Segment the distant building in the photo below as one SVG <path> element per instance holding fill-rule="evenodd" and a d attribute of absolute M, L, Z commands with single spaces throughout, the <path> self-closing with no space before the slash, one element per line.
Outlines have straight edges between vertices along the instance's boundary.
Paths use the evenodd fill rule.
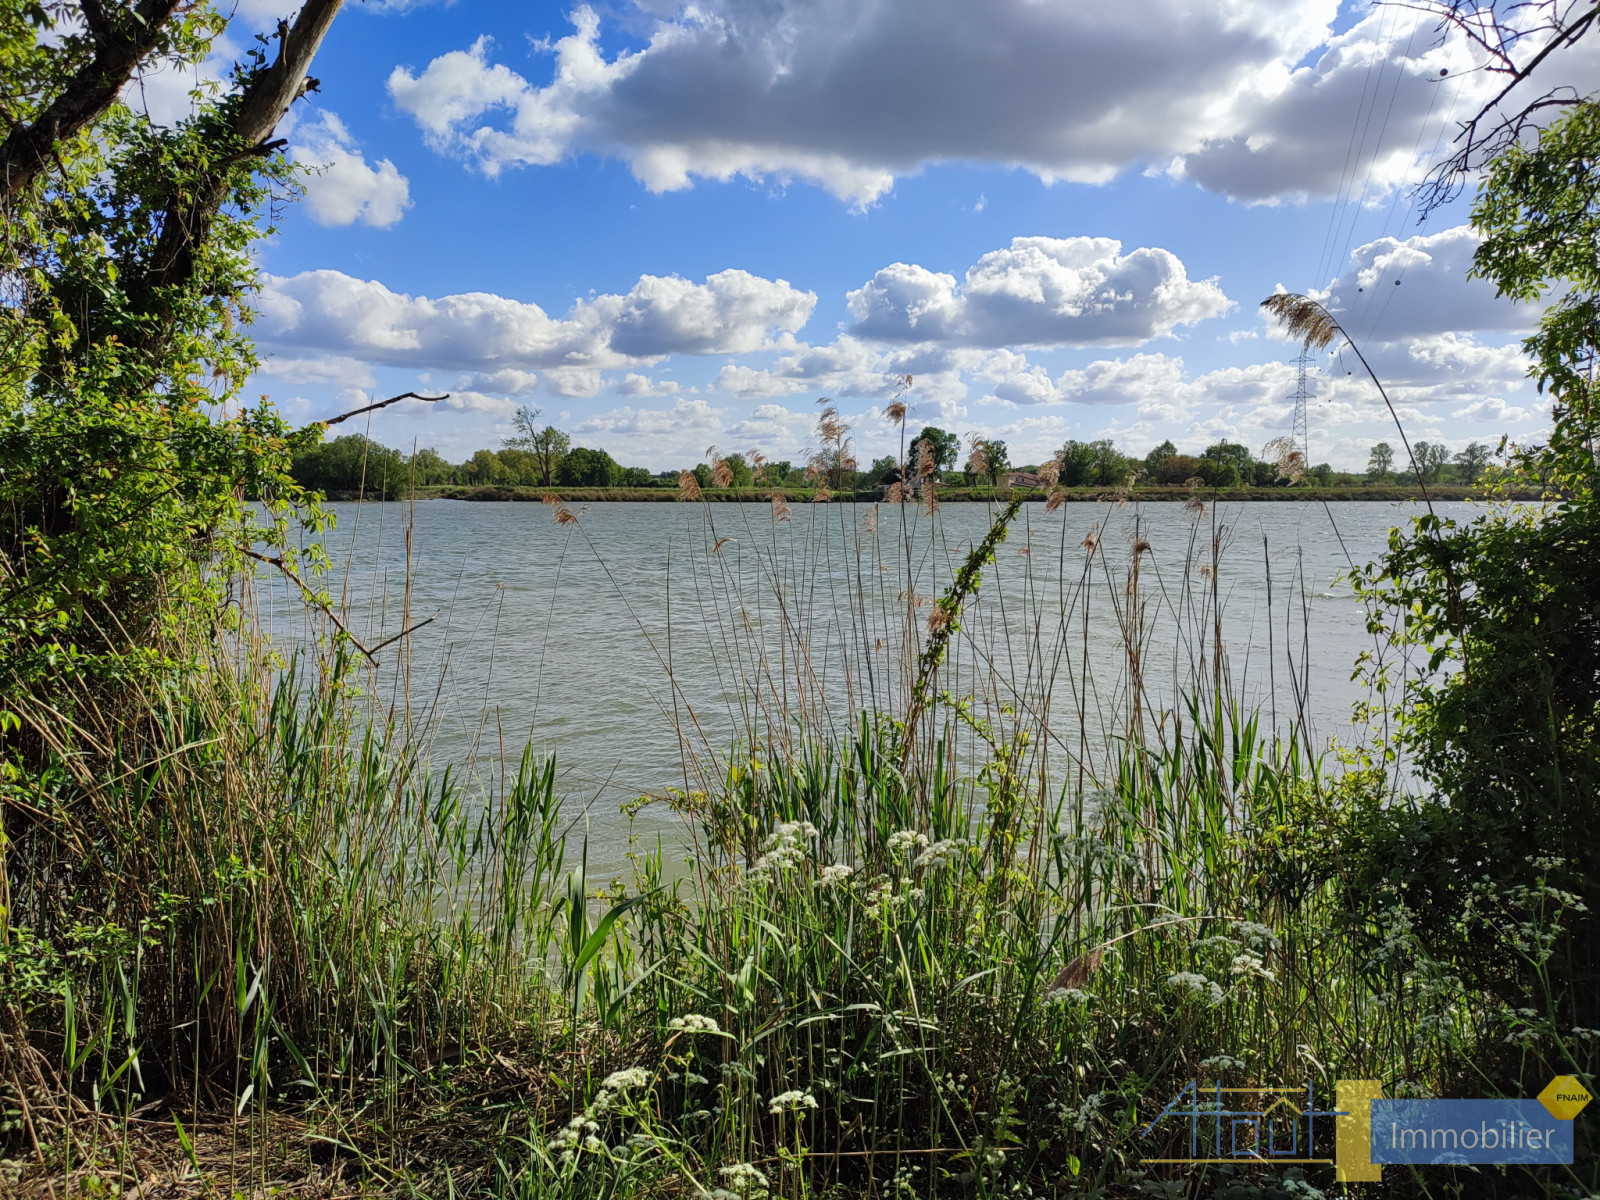
<path fill-rule="evenodd" d="M 1001 482 L 1003 486 L 1009 488 L 1035 488 L 1042 485 L 1042 481 L 1037 473 L 1025 471 L 1010 471 L 1003 474 Z"/>

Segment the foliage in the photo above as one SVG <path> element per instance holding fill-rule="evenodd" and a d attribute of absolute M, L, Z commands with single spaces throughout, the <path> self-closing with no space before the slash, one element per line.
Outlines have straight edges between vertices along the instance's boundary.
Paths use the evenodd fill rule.
<path fill-rule="evenodd" d="M 1473 440 L 1453 457 L 1453 461 L 1458 468 L 1458 476 L 1461 482 L 1471 485 L 1477 482 L 1489 460 L 1489 448 L 1482 443 Z"/>
<path fill-rule="evenodd" d="M 1394 457 L 1393 448 L 1386 442 L 1378 442 L 1372 446 L 1367 467 L 1367 476 L 1378 483 L 1387 479 L 1393 469 Z"/>
<path fill-rule="evenodd" d="M 917 460 L 919 445 L 926 448 L 926 452 L 932 456 L 935 475 L 955 469 L 960 451 L 960 440 L 958 436 L 935 426 L 925 426 L 911 443 L 908 455 L 908 463 L 914 466 Z"/>
<path fill-rule="evenodd" d="M 556 473 L 556 482 L 562 486 L 583 487 L 616 487 L 620 476 L 621 468 L 605 450 L 583 447 L 575 447 L 562 458 Z"/>
<path fill-rule="evenodd" d="M 737 488 L 748 488 L 754 485 L 755 479 L 753 470 L 743 454 L 739 453 L 730 453 L 723 460 L 731 477 L 729 486 Z"/>
<path fill-rule="evenodd" d="M 1101 487 L 1118 487 L 1127 484 L 1133 478 L 1134 462 L 1118 451 L 1108 438 L 1091 442 L 1067 441 L 1057 455 L 1060 465 L 1059 482 L 1066 487 L 1096 486 Z"/>
<path fill-rule="evenodd" d="M 409 484 L 408 464 L 405 456 L 362 435 L 343 435 L 332 440 L 304 448 L 294 456 L 291 474 L 296 483 L 307 490 L 328 494 L 370 495 L 377 498 L 403 493 Z"/>
<path fill-rule="evenodd" d="M 273 199 L 292 188 L 292 167 L 273 149 L 243 143 L 236 127 L 266 66 L 264 48 L 242 65 L 230 91 L 201 103 L 195 115 L 171 128 L 156 126 L 112 99 L 82 133 L 52 146 L 49 168 L 5 192 L 0 267 L 9 301 L 0 311 L 0 557 L 0 697 L 0 768 L 36 760 L 41 744 L 66 736 L 58 721 L 90 692 L 104 703 L 136 677 L 172 668 L 156 635 L 223 605 L 228 578 L 253 542 L 285 547 L 292 523 L 318 524 L 290 470 L 292 453 L 318 439 L 320 429 L 296 434 L 266 402 L 246 408 L 236 390 L 257 364 L 246 330 L 255 275 L 249 249 L 267 230 Z M 81 82 L 80 59 L 97 53 L 100 30 L 71 33 L 76 10 L 7 5 L 6 85 L 16 116 L 47 114 Z M 204 58 L 221 23 L 208 9 L 162 14 L 148 8 L 160 54 L 190 67 Z M 64 23 L 68 37 L 35 41 L 26 24 Z M 108 20 L 133 19 L 120 7 Z"/>
<path fill-rule="evenodd" d="M 1492 164 L 1472 211 L 1483 239 L 1473 269 L 1505 295 L 1526 299 L 1563 285 L 1569 289 L 1525 342 L 1535 378 L 1556 397 L 1554 430 L 1545 446 L 1512 447 L 1502 486 L 1530 479 L 1544 483 L 1553 502 L 1541 507 L 1502 507 L 1464 524 L 1424 516 L 1409 537 L 1395 531 L 1386 558 L 1360 580 L 1381 624 L 1385 610 L 1405 613 L 1400 640 L 1427 650 L 1429 671 L 1406 681 L 1403 747 L 1435 790 L 1434 797 L 1402 811 L 1382 846 L 1374 870 L 1400 882 L 1411 901 L 1430 897 L 1418 920 L 1435 947 L 1446 948 L 1452 926 L 1474 912 L 1473 892 L 1486 877 L 1501 888 L 1531 886 L 1528 850 L 1563 859 L 1549 880 L 1580 898 L 1592 914 L 1600 902 L 1600 871 L 1592 831 L 1600 820 L 1600 505 L 1596 505 L 1595 404 L 1588 372 L 1599 345 L 1600 245 L 1596 206 L 1600 129 L 1596 106 L 1585 104 L 1543 132 L 1534 147 L 1514 146 Z M 1580 918 L 1541 982 L 1546 1003 L 1576 1024 L 1597 1024 L 1600 972 L 1594 916 Z M 1450 947 L 1473 973 L 1506 989 L 1528 985 L 1526 965 L 1519 959 L 1494 956 L 1473 939 Z"/>
<path fill-rule="evenodd" d="M 518 471 L 519 481 L 550 486 L 556 481 L 562 462 L 571 450 L 570 436 L 550 424 L 540 428 L 536 425 L 541 410 L 523 405 L 518 407 L 513 421 L 518 434 L 504 442 L 505 447 L 525 452 L 529 457 L 533 471 Z"/>

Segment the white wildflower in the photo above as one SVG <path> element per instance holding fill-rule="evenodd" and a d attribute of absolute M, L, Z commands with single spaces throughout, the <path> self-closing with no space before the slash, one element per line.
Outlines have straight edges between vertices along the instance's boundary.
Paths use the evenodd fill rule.
<path fill-rule="evenodd" d="M 929 842 L 925 835 L 909 830 L 900 830 L 891 834 L 888 840 L 888 848 L 891 854 L 898 854 L 911 853 L 928 846 Z"/>
<path fill-rule="evenodd" d="M 1090 993 L 1077 988 L 1064 987 L 1050 991 L 1044 998 L 1046 1004 L 1065 1005 L 1069 1004 L 1084 1005 L 1090 1001 Z"/>
<path fill-rule="evenodd" d="M 604 1081 L 601 1088 L 605 1091 L 621 1091 L 645 1086 L 649 1081 L 650 1075 L 644 1068 L 634 1067 L 612 1073 Z"/>
<path fill-rule="evenodd" d="M 961 851 L 965 848 L 967 843 L 962 839 L 945 839 L 929 845 L 914 861 L 914 866 L 919 867 L 937 868 L 945 866 L 959 857 Z"/>
<path fill-rule="evenodd" d="M 854 868 L 846 864 L 833 864 L 822 867 L 818 873 L 817 880 L 818 885 L 824 887 L 831 887 L 844 884 L 849 876 L 853 874 Z"/>
<path fill-rule="evenodd" d="M 1230 1070 L 1243 1070 L 1246 1064 L 1243 1060 L 1224 1054 L 1206 1058 L 1199 1063 L 1199 1070 L 1203 1072 L 1224 1072 Z"/>
<path fill-rule="evenodd" d="M 747 1187 L 754 1185 L 764 1187 L 769 1183 L 767 1176 L 751 1163 L 738 1163 L 720 1169 L 719 1174 L 736 1187 L 742 1186 Z"/>
<path fill-rule="evenodd" d="M 769 1112 L 774 1113 L 799 1111 L 806 1108 L 816 1109 L 819 1104 L 809 1091 L 791 1090 L 774 1097 L 769 1104 Z"/>
<path fill-rule="evenodd" d="M 1179 989 L 1197 997 L 1205 998 L 1212 1007 L 1222 1004 L 1224 994 L 1220 985 L 1204 976 L 1193 972 L 1179 972 L 1168 977 L 1167 982 L 1168 986 Z"/>
<path fill-rule="evenodd" d="M 817 839 L 818 831 L 809 821 L 779 823 L 765 841 L 765 852 L 755 864 L 755 870 L 777 874 L 801 865 L 806 856 L 805 841 Z"/>
<path fill-rule="evenodd" d="M 720 1032 L 720 1027 L 714 1018 L 704 1015 L 691 1013 L 671 1018 L 668 1023 L 669 1030 L 697 1033 L 702 1032 L 715 1033 Z"/>
<path fill-rule="evenodd" d="M 1249 921 L 1235 921 L 1232 926 L 1235 933 L 1250 949 L 1257 951 L 1276 949 L 1279 941 L 1275 932 L 1269 926 Z"/>
<path fill-rule="evenodd" d="M 1248 977 L 1259 978 L 1269 981 L 1276 980 L 1275 972 L 1264 966 L 1263 961 L 1257 954 L 1246 951 L 1235 956 L 1230 965 L 1230 974 L 1236 977 Z"/>

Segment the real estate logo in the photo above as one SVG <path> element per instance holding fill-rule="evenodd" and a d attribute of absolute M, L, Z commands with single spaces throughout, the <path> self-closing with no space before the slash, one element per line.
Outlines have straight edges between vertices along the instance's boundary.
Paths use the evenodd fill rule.
<path fill-rule="evenodd" d="M 1292 1088 L 1227 1088 L 1190 1081 L 1142 1131 L 1143 1137 L 1170 1137 L 1186 1131 L 1188 1156 L 1151 1158 L 1145 1162 L 1195 1165 L 1255 1161 L 1279 1165 L 1321 1164 L 1334 1166 L 1340 1182 L 1380 1181 L 1383 1164 L 1570 1164 L 1573 1160 L 1573 1122 L 1590 1100 L 1590 1093 L 1575 1076 L 1558 1076 L 1534 1099 L 1385 1099 L 1379 1080 L 1341 1080 L 1336 1083 L 1333 1108 L 1320 1108 L 1313 1084 Z M 1333 1121 L 1333 1158 L 1317 1155 L 1319 1119 L 1327 1146 L 1327 1121 Z"/>

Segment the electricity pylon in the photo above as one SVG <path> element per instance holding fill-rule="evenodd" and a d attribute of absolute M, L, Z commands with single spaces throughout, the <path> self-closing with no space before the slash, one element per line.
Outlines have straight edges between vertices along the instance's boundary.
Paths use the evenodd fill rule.
<path fill-rule="evenodd" d="M 1307 427 L 1307 405 L 1314 392 L 1308 378 L 1308 365 L 1311 360 L 1307 354 L 1303 353 L 1296 359 L 1297 371 L 1297 388 L 1290 398 L 1294 403 L 1291 437 L 1292 446 L 1302 455 L 1302 463 L 1309 469 L 1310 461 Z"/>

